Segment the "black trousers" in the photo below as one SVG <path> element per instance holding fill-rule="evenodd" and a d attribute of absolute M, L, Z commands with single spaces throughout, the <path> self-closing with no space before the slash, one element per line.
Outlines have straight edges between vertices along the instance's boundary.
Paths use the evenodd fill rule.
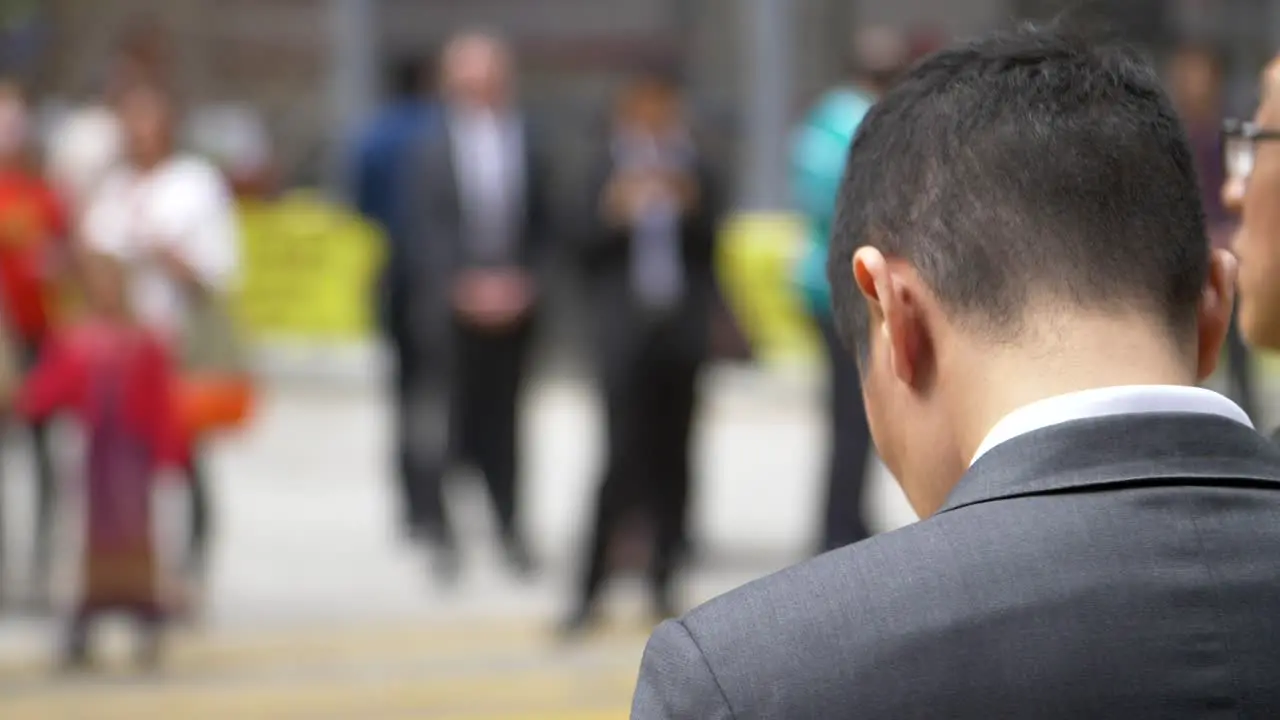
<path fill-rule="evenodd" d="M 51 442 L 51 424 L 45 420 L 28 425 L 25 429 L 29 439 L 33 459 L 34 479 L 36 490 L 36 511 L 32 569 L 32 583 L 38 597 L 44 599 L 50 591 L 49 580 L 52 558 L 52 537 L 57 488 L 53 464 Z M 19 358 L 24 373 L 30 371 L 39 359 L 41 343 L 37 341 L 26 341 L 19 346 Z M 0 532 L 0 575 L 3 575 L 3 557 L 2 532 Z"/>
<path fill-rule="evenodd" d="M 203 579 L 208 567 L 208 559 L 212 537 L 212 511 L 209 490 L 209 475 L 199 446 L 191 448 L 191 454 L 186 467 L 188 486 L 188 541 L 185 571 L 193 578 Z"/>
<path fill-rule="evenodd" d="M 649 565 L 650 588 L 660 609 L 669 608 L 671 584 L 680 544 L 685 536 L 691 481 L 691 445 L 692 423 L 697 401 L 697 377 L 702 361 L 700 354 L 690 351 L 678 328 L 656 327 L 635 338 L 614 338 L 627 346 L 605 349 L 604 385 L 607 427 L 606 461 L 595 504 L 594 518 L 586 548 L 577 600 L 581 609 L 590 610 L 610 572 L 610 548 L 631 519 L 648 520 L 652 529 L 652 552 Z"/>
<path fill-rule="evenodd" d="M 422 528 L 426 535 L 437 542 L 452 543 L 455 534 L 443 494 L 446 473 L 455 462 L 474 465 L 482 475 L 504 539 L 514 540 L 518 537 L 519 404 L 532 335 L 532 322 L 526 322 L 512 329 L 495 333 L 459 325 L 454 329 L 452 358 L 443 358 L 433 352 L 402 359 L 400 417 L 400 444 L 402 491 L 410 522 Z"/>
<path fill-rule="evenodd" d="M 389 391 L 394 409 L 396 484 L 402 522 L 406 528 L 411 531 L 421 528 L 426 519 L 419 490 L 422 461 L 418 457 L 421 453 L 415 451 L 413 416 L 423 390 L 423 376 L 427 369 L 415 354 L 404 336 L 398 333 L 388 333 L 387 338 L 394 357 L 394 367 L 390 376 Z"/>
<path fill-rule="evenodd" d="M 481 472 L 492 503 L 500 529 L 506 539 L 514 539 L 518 533 L 519 407 L 533 326 L 526 322 L 511 330 L 493 334 L 460 324 L 456 331 L 457 354 L 454 366 L 454 382 L 451 395 L 450 456 L 456 462 L 472 465 Z"/>
<path fill-rule="evenodd" d="M 861 377 L 854 360 L 839 342 L 834 326 L 828 317 L 819 321 L 828 358 L 830 376 L 828 413 L 830 433 L 830 451 L 828 469 L 826 501 L 820 550 L 824 552 L 857 542 L 870 536 L 864 510 L 864 491 L 872 445 L 861 387 Z"/>

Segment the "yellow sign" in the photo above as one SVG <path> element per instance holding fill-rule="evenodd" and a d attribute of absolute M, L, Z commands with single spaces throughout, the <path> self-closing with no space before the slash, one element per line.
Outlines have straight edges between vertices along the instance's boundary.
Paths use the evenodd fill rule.
<path fill-rule="evenodd" d="M 383 244 L 377 230 L 353 212 L 308 193 L 298 193 L 275 202 L 246 202 L 241 209 L 243 260 L 243 283 L 236 302 L 237 314 L 247 334 L 254 338 L 281 338 L 328 341 L 358 341 L 371 335 L 373 324 L 374 283 L 383 259 Z"/>
<path fill-rule="evenodd" d="M 801 218 L 787 214 L 742 214 L 729 220 L 722 229 L 718 270 L 726 298 L 759 358 L 768 363 L 790 363 L 813 360 L 817 349 L 815 332 L 794 284 L 795 266 L 803 249 L 804 227 Z"/>

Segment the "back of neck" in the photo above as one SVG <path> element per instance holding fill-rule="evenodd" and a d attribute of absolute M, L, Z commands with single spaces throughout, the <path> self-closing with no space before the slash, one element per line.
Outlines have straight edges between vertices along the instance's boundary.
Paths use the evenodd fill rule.
<path fill-rule="evenodd" d="M 953 426 L 958 430 L 957 446 L 972 456 L 993 426 L 1009 413 L 1034 402 L 1083 390 L 1134 385 L 1195 385 L 1196 379 L 1194 352 L 1182 351 L 1166 332 L 1147 323 L 1103 318 L 1066 322 L 1046 340 L 986 348 L 974 355 L 965 374 L 967 382 L 950 387 Z"/>

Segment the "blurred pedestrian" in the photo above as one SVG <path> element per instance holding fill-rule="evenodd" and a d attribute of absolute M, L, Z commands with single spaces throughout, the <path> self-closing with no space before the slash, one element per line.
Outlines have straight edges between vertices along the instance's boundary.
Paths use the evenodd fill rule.
<path fill-rule="evenodd" d="M 29 107 L 22 91 L 16 84 L 0 81 L 0 296 L 6 333 L 23 371 L 31 369 L 49 332 L 54 311 L 52 300 L 56 273 L 70 259 L 67 244 L 68 220 L 54 191 L 32 166 Z M 40 607 L 48 607 L 50 594 L 49 581 L 56 488 L 48 425 L 41 420 L 28 426 L 32 449 L 36 500 L 34 554 L 32 569 L 33 600 Z"/>
<path fill-rule="evenodd" d="M 405 420 L 417 365 L 410 333 L 409 292 L 416 279 L 411 242 L 403 213 L 413 200 L 410 176 L 414 148 L 432 133 L 439 133 L 440 111 L 433 94 L 435 77 L 427 61 L 416 57 L 397 64 L 388 83 L 391 95 L 386 106 L 361 135 L 355 153 L 352 192 L 356 209 L 379 228 L 386 242 L 386 254 L 374 301 L 379 327 L 394 356 L 394 368 L 390 391 L 396 410 L 396 463 L 399 476 L 401 510 L 406 532 L 415 533 L 415 481 Z"/>
<path fill-rule="evenodd" d="M 652 542 L 649 575 L 655 609 L 662 618 L 676 613 L 672 585 L 680 542 L 684 538 L 691 479 L 691 431 L 696 408 L 699 372 L 708 356 L 712 307 L 715 300 L 714 248 L 721 211 L 719 193 L 685 116 L 679 87 L 664 76 L 650 75 L 632 82 L 620 96 L 595 178 L 586 193 L 588 228 L 580 250 L 588 294 L 595 359 L 606 399 L 606 457 L 574 607 L 564 629 L 577 632 L 591 622 L 627 519 L 648 520 Z"/>
<path fill-rule="evenodd" d="M 1232 247 L 1240 262 L 1239 275 L 1238 318 L 1243 337 L 1256 348 L 1271 350 L 1280 349 L 1280 256 L 1280 56 L 1268 66 L 1262 77 L 1262 101 L 1253 120 L 1245 122 L 1234 120 L 1228 121 L 1224 129 L 1225 182 L 1222 194 L 1227 210 L 1239 215 L 1240 223 Z"/>
<path fill-rule="evenodd" d="M 159 88 L 140 84 L 124 93 L 118 106 L 125 138 L 127 162 L 112 172 L 97 190 L 84 224 L 85 242 L 90 249 L 119 259 L 126 266 L 131 310 L 142 324 L 159 332 L 185 365 L 202 359 L 185 356 L 200 342 L 197 322 L 207 304 L 219 302 L 238 274 L 239 244 L 233 195 L 218 169 L 202 159 L 179 152 L 174 145 L 175 110 L 169 97 Z M 196 583 L 205 579 L 212 528 L 207 473 L 199 447 L 189 454 L 187 470 L 190 493 L 190 541 L 186 569 Z"/>
<path fill-rule="evenodd" d="M 78 223 L 100 183 L 125 154 L 124 140 L 114 105 L 126 89 L 138 84 L 166 86 L 172 69 L 169 39 L 165 26 L 154 17 L 142 16 L 131 19 L 120 35 L 100 77 L 95 78 L 95 86 L 83 105 L 74 109 L 55 126 L 48 140 L 47 173 Z"/>
<path fill-rule="evenodd" d="M 71 410 L 84 427 L 88 438 L 85 468 L 86 526 L 79 599 L 72 614 L 62 660 L 69 669 L 79 669 L 90 663 L 90 631 L 95 620 L 104 613 L 124 612 L 140 625 L 139 662 L 150 666 L 159 662 L 161 625 L 164 619 L 164 604 L 152 531 L 152 492 L 162 468 L 176 464 L 181 450 L 171 394 L 173 371 L 164 342 L 154 331 L 133 321 L 125 296 L 124 271 L 116 261 L 97 256 L 86 263 L 84 276 L 90 311 L 89 319 L 56 335 L 21 390 L 17 403 L 19 414 L 37 422 L 60 410 Z"/>
<path fill-rule="evenodd" d="M 1224 205 L 1221 192 L 1224 182 L 1222 132 L 1224 101 L 1224 67 L 1221 53 L 1209 44 L 1188 43 L 1178 48 L 1171 58 L 1168 70 L 1171 94 L 1190 141 L 1202 190 L 1202 199 L 1210 238 L 1214 248 L 1229 248 L 1234 231 L 1234 220 Z M 1232 397 L 1252 417 L 1256 417 L 1255 383 L 1250 353 L 1241 336 L 1237 319 L 1233 319 L 1227 342 L 1228 372 Z"/>
<path fill-rule="evenodd" d="M 443 54 L 444 121 L 439 132 L 428 134 L 411 161 L 409 186 L 405 190 L 405 231 L 413 283 L 409 298 L 414 350 L 410 353 L 406 431 L 413 491 L 411 522 L 433 547 L 436 573 L 446 581 L 456 578 L 459 568 L 456 540 L 443 495 L 443 479 L 452 461 L 474 464 L 482 474 L 495 509 L 506 559 L 519 575 L 528 575 L 534 563 L 519 527 L 518 473 L 520 466 L 518 412 L 539 301 L 545 287 L 543 272 L 552 240 L 549 214 L 547 166 L 542 159 L 539 139 L 516 101 L 511 54 L 502 40 L 482 33 L 468 33 L 450 40 Z"/>
<path fill-rule="evenodd" d="M 792 157 L 793 193 L 808 226 L 808 246 L 798 268 L 797 280 L 815 324 L 821 331 L 829 368 L 828 413 L 830 451 L 827 470 L 827 489 L 820 550 L 824 552 L 859 541 L 871 535 L 864 509 L 864 489 L 872 447 L 857 369 L 838 341 L 832 316 L 830 290 L 827 278 L 827 246 L 833 229 L 836 199 L 849 147 L 857 128 L 875 101 L 885 92 L 908 60 L 910 49 L 904 37 L 895 30 L 879 27 L 859 31 L 854 40 L 849 81 L 825 95 L 808 115 L 796 136 Z"/>

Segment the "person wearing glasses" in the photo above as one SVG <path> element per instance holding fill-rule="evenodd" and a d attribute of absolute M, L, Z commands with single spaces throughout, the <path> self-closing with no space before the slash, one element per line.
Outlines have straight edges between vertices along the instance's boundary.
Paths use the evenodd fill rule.
<path fill-rule="evenodd" d="M 1223 190 L 1223 201 L 1228 210 L 1240 217 L 1239 228 L 1234 237 L 1232 248 L 1239 260 L 1237 308 L 1240 328 L 1245 340 L 1256 348 L 1280 349 L 1280 285 L 1275 279 L 1280 276 L 1280 181 L 1280 56 L 1264 72 L 1261 91 L 1262 100 L 1253 121 L 1228 120 L 1224 127 L 1224 163 L 1226 174 Z"/>
<path fill-rule="evenodd" d="M 1222 200 L 1221 191 L 1224 179 L 1222 157 L 1223 137 L 1221 133 L 1224 98 L 1224 67 L 1221 53 L 1211 45 L 1200 43 L 1186 43 L 1175 52 L 1168 67 L 1171 96 L 1188 137 L 1199 178 L 1207 228 L 1214 248 L 1227 250 L 1234 232 L 1234 219 Z M 1252 417 L 1256 417 L 1256 393 L 1250 352 L 1241 336 L 1237 322 L 1233 319 L 1227 339 L 1227 367 L 1232 398 Z"/>

